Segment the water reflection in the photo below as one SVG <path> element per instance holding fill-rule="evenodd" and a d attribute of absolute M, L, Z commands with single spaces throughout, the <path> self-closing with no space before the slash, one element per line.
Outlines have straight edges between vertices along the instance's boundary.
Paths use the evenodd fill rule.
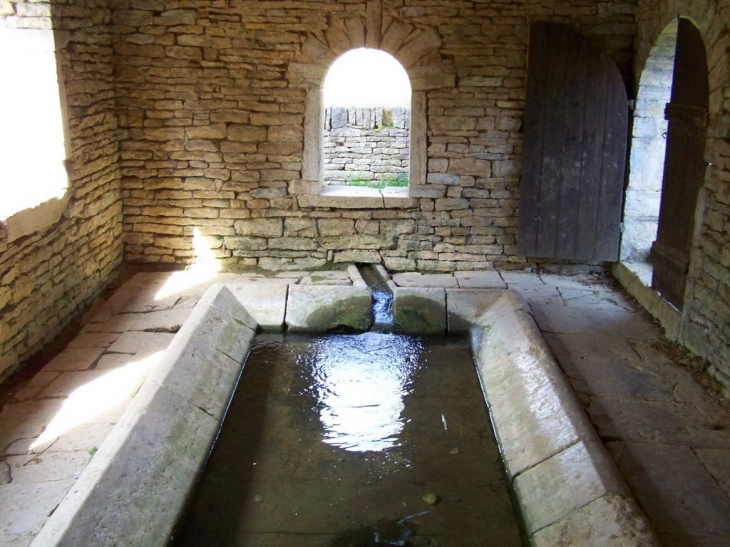
<path fill-rule="evenodd" d="M 324 442 L 353 452 L 382 451 L 399 445 L 399 436 L 405 424 L 401 416 L 404 406 L 403 398 L 411 391 L 412 378 L 419 365 L 419 357 L 423 349 L 421 340 L 416 337 L 369 332 L 358 335 L 332 335 L 315 339 L 313 353 L 300 357 L 311 367 L 313 382 L 308 391 L 316 398 L 319 417 L 324 429 Z"/>

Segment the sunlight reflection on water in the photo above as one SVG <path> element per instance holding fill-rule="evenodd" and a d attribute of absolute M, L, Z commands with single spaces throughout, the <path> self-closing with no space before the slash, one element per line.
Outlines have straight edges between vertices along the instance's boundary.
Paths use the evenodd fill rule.
<path fill-rule="evenodd" d="M 401 416 L 404 406 L 404 397 L 410 393 L 413 376 L 419 365 L 419 357 L 423 349 L 420 339 L 416 337 L 369 332 L 358 335 L 332 335 L 315 339 L 313 353 L 300 356 L 300 364 L 311 365 L 313 384 L 309 389 L 316 399 L 319 418 L 324 428 L 324 442 L 353 452 L 382 451 L 399 445 L 399 436 L 405 424 Z"/>

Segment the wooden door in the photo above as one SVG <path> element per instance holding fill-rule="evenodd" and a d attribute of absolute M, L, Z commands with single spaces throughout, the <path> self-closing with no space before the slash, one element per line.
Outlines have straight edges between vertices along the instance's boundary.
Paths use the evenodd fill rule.
<path fill-rule="evenodd" d="M 518 250 L 522 255 L 589 261 L 616 261 L 618 256 L 628 124 L 628 106 L 624 82 L 614 62 L 588 39 L 567 25 L 534 22 L 531 26 L 528 56 L 527 89 L 524 123 L 523 170 L 521 190 Z"/>
<path fill-rule="evenodd" d="M 691 243 L 698 192 L 703 183 L 705 171 L 704 152 L 709 98 L 707 60 L 704 45 L 699 31 L 689 20 L 680 18 L 678 22 L 678 29 L 671 97 L 665 109 L 665 117 L 668 122 L 667 141 L 657 238 L 652 247 L 650 259 L 654 266 L 652 285 L 667 300 L 678 308 L 682 309 L 690 255 Z"/>

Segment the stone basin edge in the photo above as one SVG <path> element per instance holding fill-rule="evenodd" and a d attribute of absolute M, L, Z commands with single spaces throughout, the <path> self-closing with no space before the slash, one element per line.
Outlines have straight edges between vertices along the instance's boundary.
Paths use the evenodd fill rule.
<path fill-rule="evenodd" d="M 400 294 L 408 305 L 417 305 L 420 290 L 432 314 L 434 300 L 443 304 L 443 326 L 452 332 L 470 332 L 477 370 L 505 465 L 517 498 L 530 544 L 539 547 L 566 545 L 659 545 L 651 529 L 544 342 L 526 302 L 517 294 L 507 289 L 399 289 L 391 283 L 396 307 Z M 147 547 L 166 545 L 206 460 L 238 380 L 251 343 L 260 326 L 242 303 L 242 283 L 230 290 L 225 284 L 216 284 L 205 293 L 162 357 L 162 361 L 144 384 L 90 462 L 32 543 L 32 547 L 76 546 L 81 545 Z M 358 283 L 350 289 L 359 297 L 364 288 Z M 281 315 L 288 315 L 289 300 L 285 300 Z M 331 293 L 331 287 L 318 287 L 322 294 Z"/>

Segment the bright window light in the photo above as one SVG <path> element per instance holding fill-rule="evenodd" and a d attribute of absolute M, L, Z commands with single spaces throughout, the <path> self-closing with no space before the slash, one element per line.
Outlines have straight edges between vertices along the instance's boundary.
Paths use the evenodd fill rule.
<path fill-rule="evenodd" d="M 382 106 L 410 106 L 411 88 L 407 73 L 397 60 L 389 54 L 377 49 L 359 48 L 350 51 L 337 58 L 330 68 L 324 82 L 324 103 L 326 107 L 336 106 L 351 107 Z"/>
<path fill-rule="evenodd" d="M 53 198 L 62 198 L 68 186 L 68 179 L 64 164 L 65 157 L 64 132 L 53 36 L 51 31 L 27 29 L 8 29 L 0 26 L 0 51 L 7 53 L 0 55 L 0 150 L 0 221 L 5 219 L 17 212 L 34 207 Z"/>

